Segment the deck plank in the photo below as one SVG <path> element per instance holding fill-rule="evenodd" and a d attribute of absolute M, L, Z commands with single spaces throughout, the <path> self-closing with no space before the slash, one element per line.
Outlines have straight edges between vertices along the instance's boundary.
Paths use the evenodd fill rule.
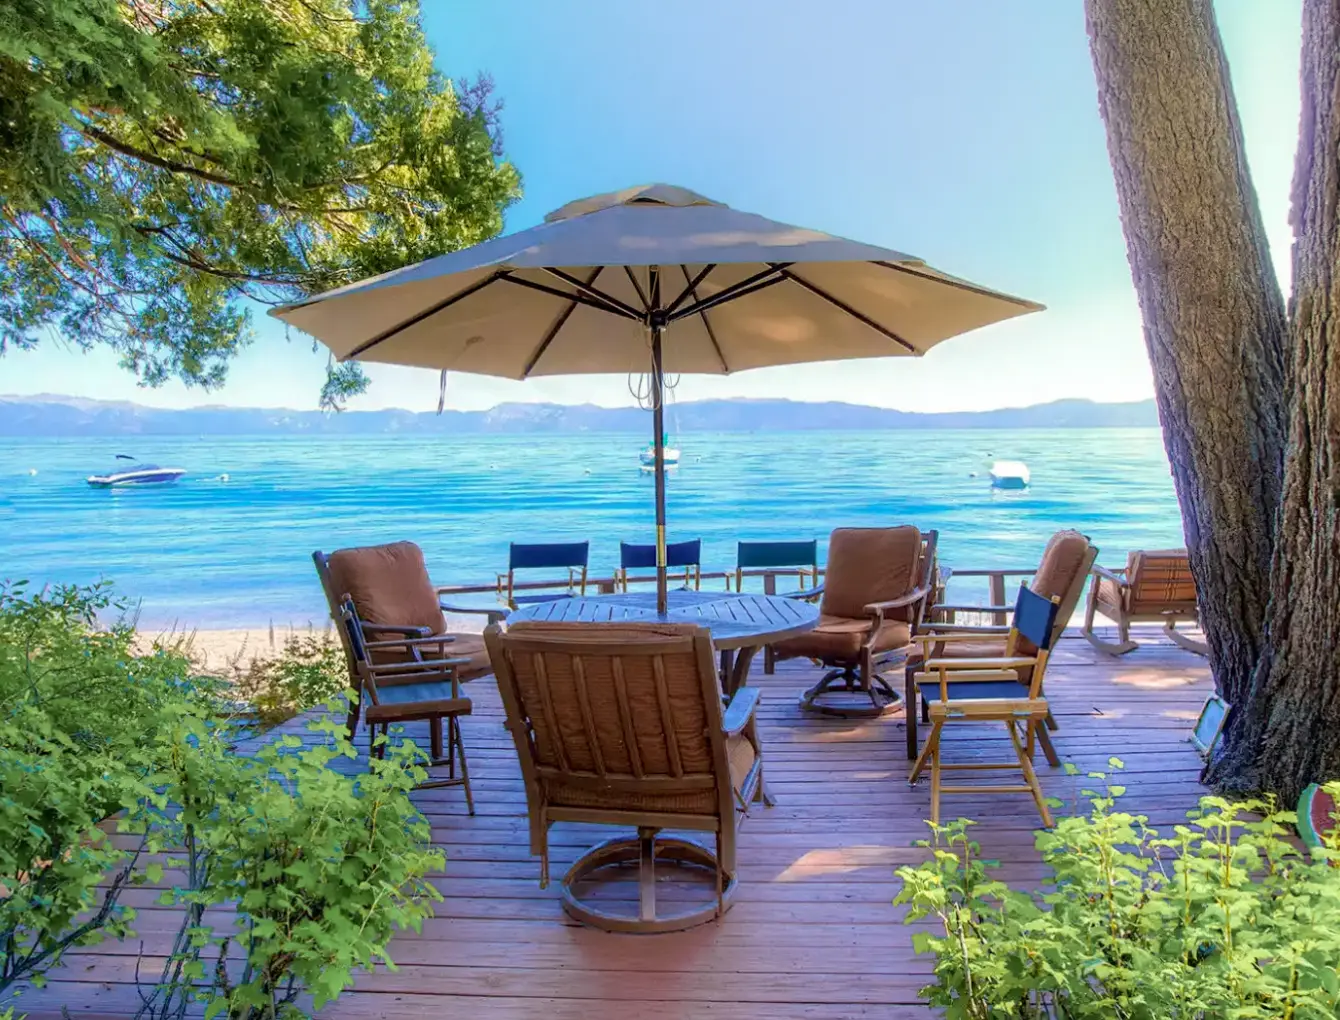
<path fill-rule="evenodd" d="M 795 703 L 815 674 L 804 663 L 788 662 L 766 677 L 758 664 L 751 681 L 764 691 L 759 719 L 775 809 L 756 808 L 742 826 L 739 852 L 741 887 L 735 906 L 721 922 L 666 936 L 618 936 L 583 928 L 562 914 L 556 888 L 539 889 L 537 863 L 528 852 L 524 790 L 494 683 L 485 679 L 469 685 L 475 713 L 463 722 L 478 813 L 468 817 L 460 789 L 425 790 L 414 795 L 447 859 L 445 873 L 431 879 L 445 898 L 419 933 L 400 936 L 390 950 L 400 969 L 366 974 L 320 1016 L 352 1020 L 486 1014 L 499 1020 L 543 1015 L 548 1020 L 677 1020 L 687 1017 L 835 1020 L 873 1016 L 902 1020 L 929 1015 L 916 996 L 930 975 L 929 962 L 911 954 L 911 932 L 890 902 L 898 889 L 893 868 L 920 860 L 929 784 L 908 788 L 903 719 L 843 720 L 804 714 Z M 1062 729 L 1054 737 L 1060 755 L 1084 772 L 1106 770 L 1110 756 L 1123 758 L 1124 805 L 1165 826 L 1182 819 L 1199 795 L 1199 760 L 1186 737 L 1211 684 L 1205 661 L 1150 635 L 1139 651 L 1111 659 L 1069 634 L 1052 659 L 1047 691 Z M 176 928 L 178 912 L 156 905 L 153 889 L 125 893 L 139 911 L 136 938 L 94 946 L 69 955 L 44 990 L 27 989 L 18 1005 L 34 1020 L 61 1015 L 120 1020 L 136 1012 L 135 971 L 154 973 Z M 1002 861 L 1001 877 L 1016 883 L 1037 883 L 1045 875 L 1032 840 L 1037 818 L 1029 798 L 966 796 L 945 799 L 945 817 L 974 816 L 985 853 Z M 948 761 L 1009 754 L 1003 729 L 964 726 L 945 740 Z M 563 824 L 551 830 L 554 874 L 609 832 L 597 826 Z M 1073 807 L 1090 780 L 1041 767 L 1047 793 Z M 604 896 L 632 900 L 632 882 L 612 886 Z M 282 729 L 309 739 L 297 720 Z M 672 882 L 666 896 L 685 894 Z"/>

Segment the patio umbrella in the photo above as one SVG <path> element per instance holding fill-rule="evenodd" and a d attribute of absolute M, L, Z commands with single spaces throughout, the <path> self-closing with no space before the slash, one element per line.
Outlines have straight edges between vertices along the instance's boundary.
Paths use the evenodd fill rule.
<path fill-rule="evenodd" d="M 655 461 L 658 608 L 666 610 L 664 435 L 665 373 L 725 374 L 760 367 L 843 359 L 920 355 L 947 338 L 1043 307 L 942 273 L 912 256 L 743 213 L 683 188 L 651 184 L 575 201 L 549 214 L 543 224 L 272 310 L 272 314 L 322 341 L 336 357 L 523 379 L 533 376 L 610 373 L 650 375 Z"/>

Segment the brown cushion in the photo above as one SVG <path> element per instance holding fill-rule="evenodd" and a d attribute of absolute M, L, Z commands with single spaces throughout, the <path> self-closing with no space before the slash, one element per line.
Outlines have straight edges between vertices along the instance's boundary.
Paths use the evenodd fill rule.
<path fill-rule="evenodd" d="M 366 622 L 392 625 L 426 627 L 430 634 L 442 634 L 446 627 L 436 592 L 429 578 L 421 549 L 414 543 L 405 541 L 382 545 L 338 550 L 329 556 L 328 563 L 334 598 L 341 599 L 347 594 L 352 598 L 359 618 Z"/>
<path fill-rule="evenodd" d="M 1080 532 L 1072 530 L 1062 530 L 1054 534 L 1047 544 L 1038 568 L 1029 586 L 1032 591 L 1047 598 L 1058 598 L 1062 600 L 1061 613 L 1073 612 L 1074 606 L 1066 607 L 1065 600 L 1078 576 L 1084 568 L 1090 546 L 1088 538 Z M 1027 656 L 1037 653 L 1037 646 L 1021 636 L 1017 644 L 1017 654 Z M 1069 619 L 1057 619 L 1063 627 Z"/>
<path fill-rule="evenodd" d="M 887 528 L 840 528 L 831 533 L 829 544 L 825 586 L 820 612 L 827 617 L 863 618 L 865 605 L 899 598 L 916 588 L 920 575 L 921 533 L 915 525 Z M 902 611 L 902 618 L 910 621 L 910 609 Z"/>
<path fill-rule="evenodd" d="M 1173 611 L 1194 611 L 1196 607 L 1196 589 L 1186 549 L 1133 551 L 1128 556 L 1127 578 L 1130 582 L 1128 609 L 1134 614 Z"/>
<path fill-rule="evenodd" d="M 796 658 L 809 658 L 837 664 L 855 664 L 860 657 L 862 644 L 872 622 L 869 618 L 851 619 L 821 615 L 819 623 L 815 629 L 793 638 L 780 642 L 773 646 L 775 657 L 779 659 Z M 887 651 L 908 645 L 910 641 L 910 624 L 900 621 L 885 621 L 875 639 L 872 649 L 877 652 Z"/>
<path fill-rule="evenodd" d="M 935 659 L 959 659 L 1003 657 L 1007 648 L 1005 635 L 999 636 L 983 635 L 979 640 L 947 642 L 938 648 L 930 649 Z M 1015 670 L 1022 684 L 1030 683 L 1032 676 L 1032 666 Z M 918 652 L 912 661 L 918 665 L 922 659 L 919 646 Z"/>

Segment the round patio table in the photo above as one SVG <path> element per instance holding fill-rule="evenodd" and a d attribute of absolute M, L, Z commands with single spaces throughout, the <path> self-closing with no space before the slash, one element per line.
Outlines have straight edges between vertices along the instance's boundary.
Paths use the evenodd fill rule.
<path fill-rule="evenodd" d="M 575 596 L 526 606 L 510 613 L 507 621 L 584 622 L 654 621 L 668 623 L 695 623 L 707 628 L 721 657 L 722 686 L 728 698 L 746 683 L 750 664 L 760 648 L 813 629 L 818 624 L 818 608 L 812 604 L 780 596 L 685 590 L 673 590 L 668 593 L 668 613 L 657 614 L 655 592 L 637 592 L 596 596 Z"/>

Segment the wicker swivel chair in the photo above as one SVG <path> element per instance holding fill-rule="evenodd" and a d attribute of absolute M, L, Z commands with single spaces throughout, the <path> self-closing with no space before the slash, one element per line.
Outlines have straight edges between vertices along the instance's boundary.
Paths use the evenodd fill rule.
<path fill-rule="evenodd" d="M 913 649 L 912 638 L 921 622 L 935 572 L 937 532 L 922 533 L 915 525 L 886 528 L 844 528 L 835 530 L 830 537 L 825 583 L 817 588 L 796 593 L 792 598 L 820 601 L 820 622 L 814 630 L 771 646 L 773 659 L 810 658 L 830 670 L 801 698 L 801 707 L 841 715 L 877 716 L 897 707 L 902 698 L 880 672 L 903 664 Z M 871 705 L 835 705 L 817 700 L 838 690 L 863 693 Z"/>
<path fill-rule="evenodd" d="M 763 796 L 763 763 L 754 718 L 759 690 L 742 688 L 724 710 L 709 632 L 696 626 L 631 623 L 555 624 L 521 622 L 504 632 L 494 625 L 484 634 L 520 763 L 528 801 L 532 853 L 540 857 L 542 887 L 549 883 L 548 828 L 556 822 L 596 823 L 637 829 L 637 839 L 615 838 L 592 848 L 573 864 L 561 882 L 563 909 L 577 920 L 613 932 L 663 932 L 683 929 L 722 916 L 736 892 L 736 830 L 739 816 Z M 639 875 L 636 907 L 620 913 L 618 900 L 582 898 L 581 887 L 599 880 L 605 867 L 636 863 Z M 681 877 L 707 877 L 707 902 L 675 910 L 657 900 L 657 878 L 664 865 L 678 865 Z M 715 837 L 715 852 L 693 841 L 659 836 L 663 829 L 701 831 Z"/>

